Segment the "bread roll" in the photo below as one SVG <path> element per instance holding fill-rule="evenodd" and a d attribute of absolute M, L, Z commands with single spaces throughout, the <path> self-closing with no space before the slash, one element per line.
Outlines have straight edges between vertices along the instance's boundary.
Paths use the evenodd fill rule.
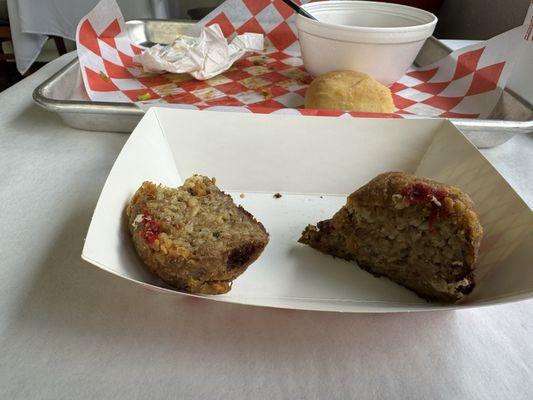
<path fill-rule="evenodd" d="M 390 90 L 365 73 L 350 71 L 333 71 L 316 77 L 307 90 L 305 98 L 305 108 L 316 109 L 327 109 L 357 112 L 388 113 L 394 112 L 394 105 Z"/>

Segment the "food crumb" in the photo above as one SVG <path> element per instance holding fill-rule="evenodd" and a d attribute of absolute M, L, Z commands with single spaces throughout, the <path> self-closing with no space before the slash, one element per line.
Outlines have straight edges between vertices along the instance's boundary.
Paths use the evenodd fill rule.
<path fill-rule="evenodd" d="M 278 199 L 282 197 L 282 195 L 278 192 L 277 194 L 276 192 L 273 196 L 274 198 Z"/>
<path fill-rule="evenodd" d="M 321 194 L 320 198 L 322 199 L 323 197 Z"/>
<path fill-rule="evenodd" d="M 108 82 L 112 81 L 111 80 L 102 70 L 101 72 L 100 70 L 99 75 L 103 81 Z"/>
<path fill-rule="evenodd" d="M 139 101 L 146 101 L 151 99 L 152 98 L 151 94 L 147 92 L 148 93 L 140 94 L 137 97 Z"/>
<path fill-rule="evenodd" d="M 253 64 L 257 66 L 261 66 L 266 65 L 267 61 L 267 58 L 263 56 L 258 58 L 253 61 Z"/>
<path fill-rule="evenodd" d="M 245 194 L 242 193 L 238 196 L 242 199 L 245 198 Z"/>
<path fill-rule="evenodd" d="M 273 98 L 273 96 L 272 91 L 270 87 L 266 87 L 261 89 L 261 93 L 265 99 L 265 100 L 269 100 Z"/>

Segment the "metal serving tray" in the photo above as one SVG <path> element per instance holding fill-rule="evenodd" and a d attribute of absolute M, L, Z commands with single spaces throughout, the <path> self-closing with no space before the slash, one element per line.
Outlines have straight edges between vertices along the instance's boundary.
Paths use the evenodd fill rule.
<path fill-rule="evenodd" d="M 34 101 L 45 109 L 57 113 L 67 125 L 79 129 L 96 131 L 131 132 L 143 115 L 143 111 L 134 104 L 126 103 L 95 102 L 90 100 L 84 90 L 79 69 L 79 61 L 75 59 L 35 89 L 33 93 Z M 486 119 L 450 119 L 476 146 L 484 148 L 497 146 L 507 141 L 518 132 L 533 132 L 533 106 L 522 98 L 510 90 L 506 89 L 490 117 Z M 128 33 L 132 40 L 147 47 L 157 43 L 170 43 L 179 34 L 187 34 L 195 24 L 191 21 L 155 20 L 133 20 L 126 23 Z M 432 37 L 426 41 L 415 62 L 417 66 L 427 65 L 449 54 L 451 50 L 436 38 Z"/>

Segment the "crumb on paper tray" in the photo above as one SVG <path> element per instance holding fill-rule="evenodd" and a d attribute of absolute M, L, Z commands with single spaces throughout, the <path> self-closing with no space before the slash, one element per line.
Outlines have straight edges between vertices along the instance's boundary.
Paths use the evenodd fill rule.
<path fill-rule="evenodd" d="M 242 193 L 238 196 L 242 199 L 245 198 L 245 194 Z"/>
<path fill-rule="evenodd" d="M 278 192 L 279 193 L 276 193 L 272 196 L 276 199 L 278 199 L 282 197 L 282 195 Z"/>

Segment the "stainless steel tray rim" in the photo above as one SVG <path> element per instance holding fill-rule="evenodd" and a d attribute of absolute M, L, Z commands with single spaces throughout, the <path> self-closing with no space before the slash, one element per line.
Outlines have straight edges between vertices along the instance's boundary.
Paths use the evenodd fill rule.
<path fill-rule="evenodd" d="M 75 58 L 40 85 L 33 92 L 33 98 L 36 103 L 47 110 L 58 113 L 66 124 L 81 129 L 120 132 L 130 132 L 144 114 L 143 110 L 134 103 L 104 102 L 97 102 L 82 100 L 63 100 L 52 98 L 46 95 L 46 90 L 68 73 L 79 64 L 79 59 Z M 467 135 L 471 133 L 476 137 L 472 139 L 478 147 L 492 147 L 503 143 L 517 133 L 527 133 L 533 131 L 533 120 L 529 119 L 512 120 L 492 119 L 438 118 L 449 120 Z M 162 24 L 168 39 L 168 29 L 175 33 L 178 29 L 186 30 L 192 28 L 195 24 L 166 20 L 159 21 L 139 19 L 127 22 L 127 27 L 133 27 L 137 36 L 144 32 L 139 32 L 139 28 L 144 28 L 146 37 L 140 39 L 150 43 L 149 30 L 155 25 Z M 433 48 L 433 53 L 429 52 L 424 53 L 422 48 L 416 63 L 426 65 L 432 63 L 431 56 L 446 54 L 451 51 L 447 46 L 431 36 L 426 42 L 427 46 Z M 526 118 L 530 118 L 532 106 L 528 102 L 509 89 L 505 89 L 504 94 L 520 107 L 526 110 Z M 417 118 L 435 118 L 435 117 L 414 116 Z M 484 133 L 486 140 L 481 137 Z"/>
<path fill-rule="evenodd" d="M 46 87 L 57 79 L 67 70 L 79 63 L 78 57 L 76 57 L 57 72 L 40 85 L 34 89 L 32 96 L 34 101 L 42 107 L 50 111 L 57 112 L 88 112 L 92 113 L 97 112 L 107 114 L 114 114 L 118 112 L 126 114 L 143 115 L 143 111 L 133 103 L 105 102 L 74 100 L 60 100 L 47 97 L 43 93 Z"/>

